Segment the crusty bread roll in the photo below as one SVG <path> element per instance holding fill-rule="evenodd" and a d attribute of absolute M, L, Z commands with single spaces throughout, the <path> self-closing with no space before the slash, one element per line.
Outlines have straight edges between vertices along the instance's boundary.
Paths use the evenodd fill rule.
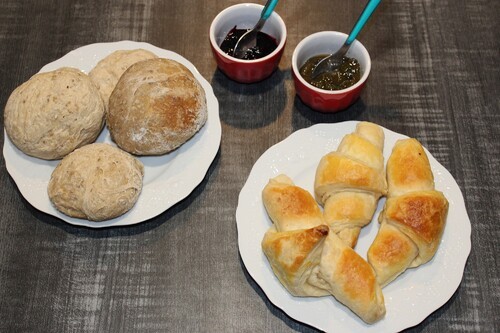
<path fill-rule="evenodd" d="M 205 123 L 207 119 L 207 108 L 204 90 L 194 76 L 186 67 L 176 61 L 160 58 L 138 62 L 131 66 L 121 77 L 110 97 L 107 124 L 112 138 L 119 147 L 128 152 L 138 155 L 158 155 L 167 153 L 177 148 L 191 138 Z"/>
<path fill-rule="evenodd" d="M 122 74 L 132 65 L 137 62 L 144 60 L 155 58 L 157 57 L 155 54 L 147 50 L 141 49 L 135 49 L 133 50 L 119 50 L 115 51 L 99 61 L 93 69 L 89 73 L 90 77 L 96 85 L 102 97 L 106 107 L 106 110 L 108 108 L 109 98 L 117 83 Z"/>
<path fill-rule="evenodd" d="M 6 131 L 13 144 L 26 154 L 47 160 L 60 159 L 77 148 L 86 144 L 94 142 L 103 128 L 105 117 L 105 110 L 103 101 L 97 89 L 89 77 L 77 69 L 65 67 L 49 72 L 36 74 L 13 91 L 7 102 L 4 113 L 4 121 Z"/>
<path fill-rule="evenodd" d="M 105 143 L 94 143 L 78 149 L 68 155 L 60 162 L 51 175 L 48 187 L 48 194 L 51 201 L 57 209 L 68 216 L 96 221 L 108 220 L 119 216 L 130 210 L 136 202 L 142 189 L 144 170 L 143 164 L 136 158 L 117 148 Z"/>

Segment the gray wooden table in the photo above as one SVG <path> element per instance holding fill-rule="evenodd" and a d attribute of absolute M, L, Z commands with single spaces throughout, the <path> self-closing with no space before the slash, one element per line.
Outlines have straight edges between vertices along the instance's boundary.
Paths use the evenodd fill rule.
<path fill-rule="evenodd" d="M 211 21 L 220 10 L 239 1 L 188 0 L 184 1 L 81 1 L 3 0 L 0 4 L 0 103 L 2 111 L 12 90 L 40 69 L 73 49 L 91 43 L 124 40 L 144 41 L 178 53 L 190 60 L 211 84 L 220 104 L 222 139 L 220 149 L 203 182 L 184 200 L 162 214 L 144 223 L 129 227 L 98 230 L 75 227 L 35 209 L 22 196 L 6 169 L 4 157 L 0 157 L 0 332 L 281 332 L 290 331 L 309 332 L 315 329 L 295 321 L 271 304 L 246 270 L 239 256 L 235 215 L 238 195 L 255 161 L 270 146 L 284 139 L 294 131 L 319 123 L 335 123 L 348 120 L 366 120 L 419 139 L 439 162 L 451 172 L 462 190 L 472 226 L 472 248 L 460 287 L 447 303 L 410 331 L 439 332 L 499 332 L 500 327 L 498 319 L 500 294 L 498 260 L 499 247 L 500 127 L 500 73 L 499 2 L 483 0 L 400 0 L 383 2 L 359 37 L 372 56 L 372 73 L 362 97 L 349 110 L 335 114 L 323 114 L 312 111 L 296 97 L 290 70 L 292 50 L 306 35 L 323 30 L 348 31 L 366 1 L 343 0 L 321 1 L 281 1 L 277 9 L 288 26 L 288 43 L 278 71 L 262 83 L 250 85 L 237 84 L 218 72 L 209 47 L 208 30 Z"/>

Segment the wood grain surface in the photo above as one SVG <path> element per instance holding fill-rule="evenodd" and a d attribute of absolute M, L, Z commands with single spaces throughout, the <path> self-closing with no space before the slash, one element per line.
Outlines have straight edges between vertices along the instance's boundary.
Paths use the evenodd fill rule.
<path fill-rule="evenodd" d="M 260 84 L 236 84 L 218 71 L 209 46 L 208 32 L 211 21 L 221 10 L 240 1 L 204 0 L 147 0 L 101 1 L 2 0 L 0 4 L 0 104 L 2 111 L 11 92 L 46 64 L 81 46 L 92 43 L 125 40 L 143 41 L 178 53 L 190 60 L 211 84 L 220 104 L 222 139 L 220 149 L 204 180 L 186 199 L 150 221 L 130 227 L 99 230 L 75 227 L 36 210 L 22 196 L 6 169 L 4 157 L 0 157 L 0 332 L 314 332 L 313 328 L 293 320 L 271 303 L 249 275 L 239 257 L 235 216 L 238 195 L 254 163 L 265 150 L 297 130 L 318 123 L 334 123 L 349 120 L 366 120 L 419 139 L 439 162 L 451 172 L 463 192 L 472 227 L 472 248 L 460 287 L 449 301 L 417 326 L 407 330 L 413 332 L 499 332 L 500 328 L 498 317 L 500 292 L 498 255 L 499 249 L 500 194 L 500 42 L 499 33 L 500 2 L 484 0 L 396 0 L 383 2 L 359 37 L 372 56 L 372 72 L 361 98 L 348 110 L 335 114 L 321 114 L 310 109 L 296 97 L 290 70 L 293 49 L 303 37 L 321 30 L 349 31 L 366 2 L 358 0 L 305 1 L 281 1 L 276 9 L 287 24 L 288 34 L 286 49 L 278 71 Z"/>

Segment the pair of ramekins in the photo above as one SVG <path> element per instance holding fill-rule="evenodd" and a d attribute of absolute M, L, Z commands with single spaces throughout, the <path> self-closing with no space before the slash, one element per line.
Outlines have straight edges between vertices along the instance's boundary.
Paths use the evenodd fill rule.
<path fill-rule="evenodd" d="M 267 21 L 262 31 L 275 38 L 278 44 L 277 48 L 270 54 L 262 58 L 254 60 L 243 60 L 235 58 L 223 52 L 219 46 L 227 35 L 229 31 L 235 27 L 242 29 L 252 28 L 259 19 L 263 6 L 258 4 L 248 3 L 243 3 L 226 8 L 216 16 L 211 25 L 209 35 L 212 49 L 218 68 L 227 76 L 234 81 L 242 83 L 255 83 L 267 78 L 277 69 L 285 47 L 287 36 L 286 25 L 278 13 L 273 12 Z M 299 69 L 310 57 L 323 54 L 332 54 L 341 47 L 348 36 L 344 33 L 332 31 L 323 31 L 307 36 L 297 45 L 292 55 L 292 73 L 297 94 L 304 104 L 320 112 L 336 112 L 347 108 L 358 99 L 371 70 L 371 62 L 369 54 L 365 47 L 357 40 L 353 42 L 346 56 L 357 59 L 360 65 L 362 75 L 360 80 L 351 87 L 340 90 L 326 90 L 320 89 L 306 82 L 300 74 Z"/>

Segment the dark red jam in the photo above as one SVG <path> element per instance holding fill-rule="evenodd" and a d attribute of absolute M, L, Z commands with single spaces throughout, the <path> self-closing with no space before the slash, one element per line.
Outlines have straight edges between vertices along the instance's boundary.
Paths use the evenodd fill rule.
<path fill-rule="evenodd" d="M 243 58 L 242 59 L 248 60 L 252 60 L 261 58 L 266 56 L 270 54 L 277 48 L 278 44 L 275 38 L 267 34 L 262 32 L 258 32 L 256 42 L 256 46 L 247 50 Z M 230 30 L 220 46 L 221 50 L 225 53 L 229 55 L 234 57 L 234 48 L 236 44 L 239 39 L 249 29 L 239 29 L 235 26 L 234 28 Z"/>

